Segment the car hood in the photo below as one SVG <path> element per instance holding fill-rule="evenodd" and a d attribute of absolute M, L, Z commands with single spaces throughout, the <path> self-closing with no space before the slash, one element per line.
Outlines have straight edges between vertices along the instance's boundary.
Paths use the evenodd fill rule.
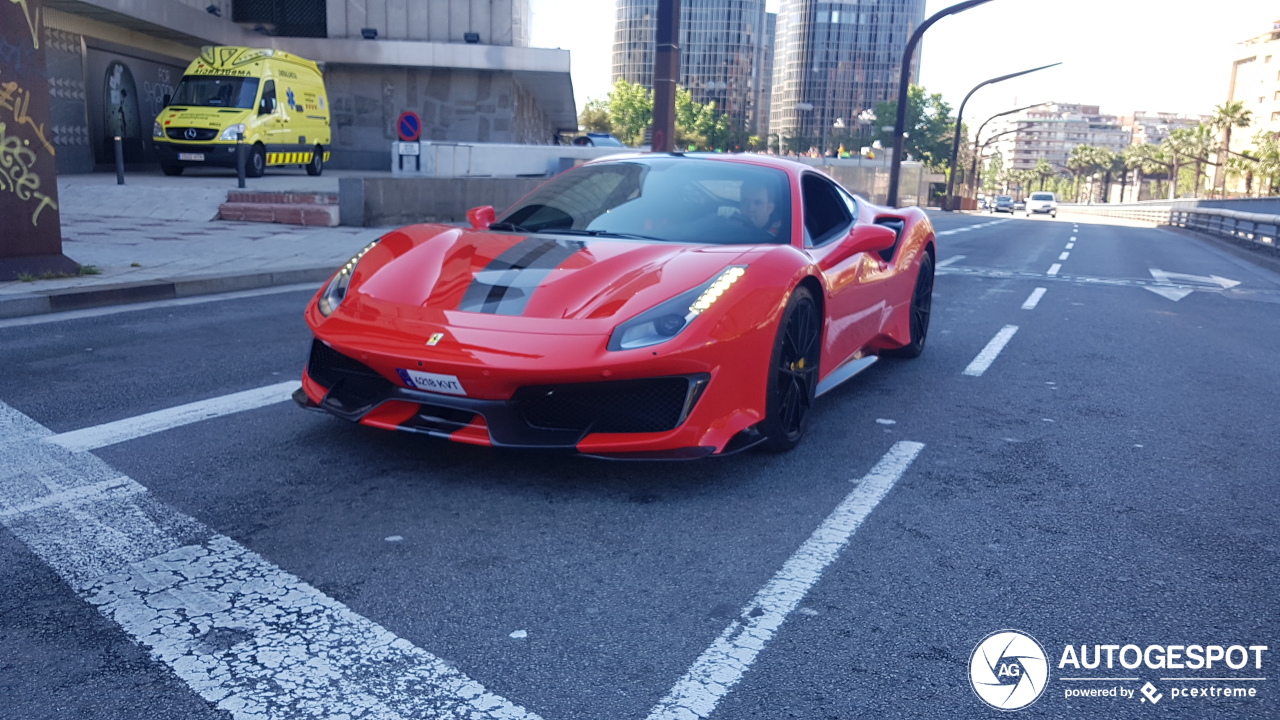
<path fill-rule="evenodd" d="M 545 234 L 519 235 L 435 225 L 409 227 L 386 235 L 360 264 L 352 288 L 365 303 L 392 304 L 426 313 L 447 313 L 449 323 L 490 325 L 486 318 L 519 317 L 526 319 L 608 321 L 610 325 L 711 280 L 754 246 L 711 246 Z"/>
<path fill-rule="evenodd" d="M 155 118 L 163 126 L 216 128 L 220 130 L 235 123 L 246 122 L 250 113 L 249 109 L 189 106 L 174 106 L 178 109 L 167 108 Z"/>

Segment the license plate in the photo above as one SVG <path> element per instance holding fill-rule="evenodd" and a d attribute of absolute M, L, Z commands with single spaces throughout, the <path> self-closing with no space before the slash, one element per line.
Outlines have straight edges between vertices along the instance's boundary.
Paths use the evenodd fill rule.
<path fill-rule="evenodd" d="M 415 156 L 420 154 L 420 146 L 416 143 L 404 142 L 399 144 L 399 155 L 411 155 Z"/>
<path fill-rule="evenodd" d="M 204 161 L 206 156 L 202 153 L 178 153 L 178 159 L 184 161 Z"/>
<path fill-rule="evenodd" d="M 454 395 L 467 396 L 457 377 L 447 375 L 403 369 L 398 369 L 398 373 L 408 386 L 420 390 Z"/>

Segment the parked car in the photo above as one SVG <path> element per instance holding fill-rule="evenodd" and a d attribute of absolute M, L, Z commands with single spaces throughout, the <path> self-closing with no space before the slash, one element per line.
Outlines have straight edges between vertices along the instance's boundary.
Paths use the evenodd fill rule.
<path fill-rule="evenodd" d="M 1054 193 L 1050 192 L 1034 192 L 1030 197 L 1026 205 L 1026 212 L 1028 216 L 1032 214 L 1048 214 L 1056 218 L 1057 205 Z"/>
<path fill-rule="evenodd" d="M 571 141 L 572 145 L 577 146 L 616 147 L 626 147 L 620 140 L 608 133 L 589 133 L 576 137 Z"/>
<path fill-rule="evenodd" d="M 1013 196 L 1004 195 L 996 197 L 994 202 L 989 209 L 992 213 L 999 212 L 1006 212 L 1013 214 L 1015 210 Z"/>
<path fill-rule="evenodd" d="M 916 357 L 925 347 L 934 277 L 935 234 L 922 209 L 873 207 L 806 165 L 764 156 L 637 154 L 592 161 L 552 178 L 497 218 L 490 205 L 468 211 L 469 227 L 422 223 L 387 232 L 342 266 L 309 303 L 304 316 L 314 336 L 297 403 L 366 426 L 420 433 L 478 445 L 556 449 L 617 458 L 692 458 L 733 452 L 757 445 L 779 452 L 793 448 L 805 433 L 813 400 L 885 356 Z"/>
<path fill-rule="evenodd" d="M 1014 200 L 1014 211 L 1022 210 L 1025 211 L 1026 207 L 1024 200 L 1020 199 Z"/>

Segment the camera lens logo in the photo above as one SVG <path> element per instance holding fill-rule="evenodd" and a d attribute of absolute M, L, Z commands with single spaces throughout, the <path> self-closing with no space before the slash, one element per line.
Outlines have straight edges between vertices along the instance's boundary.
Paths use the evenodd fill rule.
<path fill-rule="evenodd" d="M 969 667 L 970 680 L 974 691 L 981 700 L 993 708 L 1004 711 L 1018 710 L 1034 703 L 1046 688 L 1049 677 L 1049 667 L 1046 654 L 1041 645 L 1031 635 L 1015 630 L 1002 630 L 987 636 L 975 648 L 971 656 Z"/>

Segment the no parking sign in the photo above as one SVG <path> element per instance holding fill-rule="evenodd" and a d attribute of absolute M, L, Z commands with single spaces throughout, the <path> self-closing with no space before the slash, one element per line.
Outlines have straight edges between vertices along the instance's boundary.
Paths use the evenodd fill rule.
<path fill-rule="evenodd" d="M 397 122 L 398 135 L 400 140 L 406 142 L 415 142 L 419 140 L 421 133 L 422 125 L 421 120 L 417 113 L 410 111 L 406 111 L 401 113 Z"/>

